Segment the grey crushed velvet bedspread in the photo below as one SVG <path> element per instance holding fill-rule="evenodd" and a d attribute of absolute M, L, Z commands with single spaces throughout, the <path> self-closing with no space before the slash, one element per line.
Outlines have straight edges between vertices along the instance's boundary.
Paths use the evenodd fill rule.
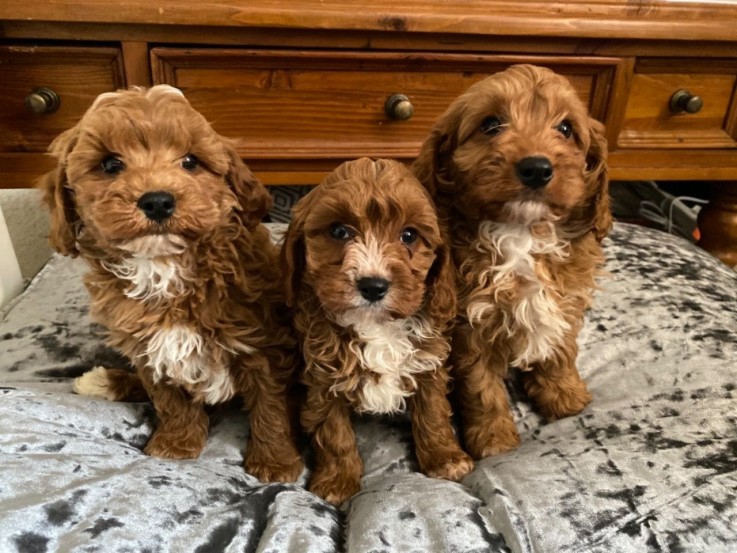
<path fill-rule="evenodd" d="M 116 366 L 124 362 L 104 346 L 101 329 L 88 320 L 88 299 L 81 282 L 84 262 L 55 257 L 5 314 L 0 327 L 0 551 L 259 552 L 492 552 L 737 551 L 737 404 L 735 397 L 737 346 L 737 276 L 719 262 L 682 241 L 659 232 L 619 224 L 605 243 L 609 270 L 580 338 L 579 368 L 595 398 L 582 414 L 547 425 L 533 412 L 513 380 L 509 387 L 523 444 L 516 451 L 485 460 L 460 484 L 430 479 L 417 472 L 406 417 L 356 419 L 358 439 L 366 470 L 360 493 L 338 510 L 305 491 L 306 472 L 297 485 L 263 485 L 242 471 L 242 454 L 248 431 L 247 416 L 232 408 L 214 412 L 211 437 L 200 460 L 175 462 L 148 458 L 141 450 L 152 431 L 153 413 L 149 404 L 108 403 L 71 394 L 71 379 L 96 365 Z"/>

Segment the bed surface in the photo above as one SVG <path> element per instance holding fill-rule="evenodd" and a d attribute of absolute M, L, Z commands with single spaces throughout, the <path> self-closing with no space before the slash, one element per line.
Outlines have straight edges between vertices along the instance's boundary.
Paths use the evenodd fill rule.
<path fill-rule="evenodd" d="M 0 333 L 0 551 L 261 552 L 486 552 L 737 551 L 737 412 L 735 398 L 737 346 L 737 276 L 724 265 L 677 237 L 619 223 L 605 243 L 608 271 L 580 337 L 579 368 L 595 400 L 580 415 L 546 425 L 531 409 L 514 378 L 508 384 L 523 445 L 515 451 L 485 460 L 460 484 L 430 479 L 416 472 L 408 418 L 356 418 L 359 447 L 366 466 L 361 492 L 338 510 L 305 491 L 306 471 L 296 485 L 263 485 L 242 471 L 242 457 L 248 431 L 247 416 L 233 407 L 214 412 L 210 440 L 201 458 L 193 461 L 162 461 L 145 456 L 141 450 L 152 431 L 153 409 L 146 403 L 112 403 L 71 394 L 71 380 L 96 365 L 119 366 L 125 361 L 104 346 L 102 329 L 88 321 L 88 298 L 81 281 L 84 262 L 54 256 L 27 290 L 4 310 Z"/>

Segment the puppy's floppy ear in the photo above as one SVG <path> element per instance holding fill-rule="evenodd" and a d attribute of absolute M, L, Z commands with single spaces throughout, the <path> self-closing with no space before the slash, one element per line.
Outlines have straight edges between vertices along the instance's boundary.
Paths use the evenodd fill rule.
<path fill-rule="evenodd" d="M 81 223 L 74 204 L 73 192 L 69 187 L 67 176 L 67 159 L 76 144 L 79 133 L 78 125 L 61 134 L 51 143 L 49 150 L 52 155 L 57 158 L 57 167 L 39 180 L 36 186 L 43 191 L 43 199 L 50 212 L 51 226 L 49 240 L 52 247 L 64 255 L 75 257 L 79 254 L 76 244 L 76 235 L 77 229 Z"/>
<path fill-rule="evenodd" d="M 273 204 L 273 199 L 265 187 L 253 174 L 238 154 L 233 143 L 229 140 L 222 138 L 224 145 L 229 157 L 229 164 L 226 176 L 226 181 L 233 191 L 239 204 L 238 209 L 241 219 L 247 228 L 252 229 L 256 227 L 270 210 Z"/>
<path fill-rule="evenodd" d="M 605 128 L 603 124 L 590 117 L 589 122 L 591 133 L 591 143 L 586 158 L 586 177 L 587 185 L 596 190 L 594 198 L 594 210 L 592 228 L 597 241 L 601 242 L 611 229 L 612 225 L 612 218 L 610 208 L 610 203 L 607 158 L 607 142 L 604 134 Z"/>
<path fill-rule="evenodd" d="M 453 320 L 457 313 L 457 301 L 455 277 L 455 269 L 448 245 L 444 244 L 436 250 L 436 258 L 427 276 L 428 300 L 428 313 L 435 321 L 445 324 Z"/>
<path fill-rule="evenodd" d="M 454 185 L 454 172 L 452 156 L 456 147 L 458 126 L 460 122 L 461 109 L 459 104 L 452 104 L 434 126 L 429 136 L 425 139 L 418 156 L 412 166 L 412 170 L 416 177 L 430 193 L 434 197 L 440 193 L 451 193 Z"/>
<path fill-rule="evenodd" d="M 289 307 L 295 307 L 302 281 L 302 276 L 305 269 L 306 260 L 305 237 L 304 228 L 307 216 L 317 197 L 318 189 L 315 189 L 299 200 L 292 210 L 292 217 L 281 250 L 282 273 L 284 277 L 286 302 Z"/>

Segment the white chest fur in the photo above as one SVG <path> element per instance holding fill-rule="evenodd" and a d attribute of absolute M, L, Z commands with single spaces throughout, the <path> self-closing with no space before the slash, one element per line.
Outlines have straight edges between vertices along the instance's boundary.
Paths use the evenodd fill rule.
<path fill-rule="evenodd" d="M 130 282 L 129 286 L 125 293 L 128 298 L 146 301 L 155 301 L 172 297 L 177 293 L 181 293 L 184 289 L 183 269 L 169 258 L 129 257 L 116 264 L 104 264 L 105 268 L 118 278 Z"/>
<path fill-rule="evenodd" d="M 488 254 L 489 265 L 478 274 L 478 287 L 471 293 L 466 315 L 473 326 L 493 317 L 498 325 L 494 332 L 496 336 L 505 333 L 516 346 L 510 365 L 525 368 L 530 363 L 547 359 L 570 328 L 561 311 L 558 299 L 559 291 L 555 290 L 550 276 L 541 264 L 543 259 L 553 262 L 561 261 L 568 256 L 568 243 L 557 237 L 552 224 L 545 232 L 533 232 L 529 224 L 485 222 L 481 223 L 474 248 L 479 252 Z"/>
<path fill-rule="evenodd" d="M 184 325 L 176 325 L 169 328 L 161 329 L 154 333 L 148 341 L 144 355 L 148 366 L 154 370 L 154 383 L 164 379 L 168 379 L 183 387 L 209 404 L 216 404 L 230 399 L 234 394 L 234 386 L 227 366 L 217 366 L 206 342 L 198 333 Z"/>
<path fill-rule="evenodd" d="M 389 321 L 377 321 L 374 317 L 356 312 L 341 317 L 338 323 L 344 326 L 352 326 L 357 336 L 351 343 L 349 347 L 356 356 L 362 368 L 370 373 L 363 381 L 359 392 L 360 402 L 359 411 L 373 413 L 392 413 L 402 411 L 406 408 L 405 399 L 412 395 L 416 387 L 415 376 L 419 373 L 437 370 L 442 364 L 444 360 L 417 347 L 421 340 L 437 336 L 437 332 L 428 322 L 418 317 Z"/>

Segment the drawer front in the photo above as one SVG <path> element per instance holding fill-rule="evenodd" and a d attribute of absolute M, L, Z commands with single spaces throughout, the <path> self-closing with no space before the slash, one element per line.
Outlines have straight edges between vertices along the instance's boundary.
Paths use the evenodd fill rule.
<path fill-rule="evenodd" d="M 152 50 L 154 82 L 171 84 L 183 90 L 190 101 L 224 135 L 243 139 L 242 154 L 249 159 L 343 159 L 366 155 L 405 158 L 414 157 L 433 124 L 453 100 L 471 84 L 514 63 L 533 63 L 547 66 L 567 76 L 596 116 L 603 120 L 612 84 L 621 66 L 619 58 L 574 58 L 423 54 L 302 52 L 225 50 L 193 50 L 159 48 Z M 415 111 L 409 120 L 393 120 L 385 112 L 386 99 L 396 93 L 406 94 Z"/>
<path fill-rule="evenodd" d="M 723 148 L 737 148 L 737 109 L 735 105 L 735 84 L 737 80 L 737 63 L 706 60 L 691 63 L 668 60 L 644 60 L 637 65 L 633 78 L 618 144 L 622 148 L 676 148 L 680 149 Z M 679 92 L 683 98 L 681 106 L 671 106 L 671 99 Z M 683 110 L 690 98 L 691 102 L 690 110 L 699 110 L 693 113 Z"/>
<path fill-rule="evenodd" d="M 122 58 L 118 49 L 110 48 L 0 46 L 0 123 L 0 152 L 10 153 L 25 152 L 44 152 L 57 135 L 76 124 L 98 94 L 124 87 Z M 34 97 L 36 109 L 52 108 L 52 112 L 36 113 L 26 103 L 26 98 L 40 88 L 46 89 Z M 53 111 L 54 94 L 58 100 L 58 107 Z"/>

